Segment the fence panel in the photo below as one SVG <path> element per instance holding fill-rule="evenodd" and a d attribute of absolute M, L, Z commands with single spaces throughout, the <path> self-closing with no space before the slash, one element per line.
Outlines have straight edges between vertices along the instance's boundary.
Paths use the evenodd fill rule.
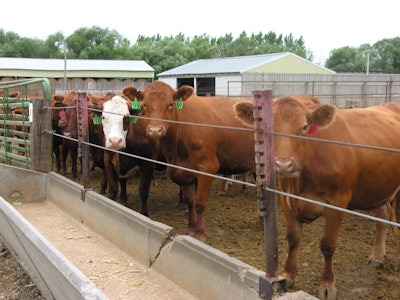
<path fill-rule="evenodd" d="M 51 171 L 51 136 L 45 135 L 42 130 L 43 126 L 50 130 L 51 124 L 50 111 L 44 110 L 44 106 L 50 106 L 50 85 L 47 79 L 43 78 L 41 79 L 19 80 L 0 83 L 0 89 L 2 97 L 0 97 L 0 162 L 14 166 L 46 172 Z M 40 84 L 42 96 L 37 99 L 32 99 L 28 98 L 29 91 L 33 89 L 37 90 Z"/>

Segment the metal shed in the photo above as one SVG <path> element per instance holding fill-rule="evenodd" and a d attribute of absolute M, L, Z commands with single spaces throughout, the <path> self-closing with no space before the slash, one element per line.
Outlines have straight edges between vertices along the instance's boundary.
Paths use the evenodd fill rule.
<path fill-rule="evenodd" d="M 5 81 L 30 78 L 48 78 L 52 84 L 52 90 L 56 93 L 63 93 L 72 90 L 87 90 L 93 94 L 101 94 L 100 90 L 116 90 L 120 91 L 121 86 L 143 80 L 152 81 L 154 77 L 154 69 L 142 60 L 101 60 L 69 59 L 52 59 L 30 58 L 14 58 L 0 57 L 0 77 L 1 81 Z M 122 81 L 128 81 L 124 85 Z"/>
<path fill-rule="evenodd" d="M 158 79 L 167 83 L 176 88 L 184 84 L 193 86 L 197 95 L 221 95 L 238 96 L 243 95 L 242 84 L 245 74 L 252 73 L 281 74 L 285 73 L 296 74 L 335 74 L 335 72 L 326 68 L 313 63 L 301 57 L 289 52 L 260 55 L 197 60 L 158 74 L 157 75 Z"/>

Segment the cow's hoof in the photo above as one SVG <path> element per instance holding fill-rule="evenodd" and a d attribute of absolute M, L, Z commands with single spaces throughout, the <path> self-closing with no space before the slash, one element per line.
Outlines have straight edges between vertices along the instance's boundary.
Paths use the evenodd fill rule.
<path fill-rule="evenodd" d="M 380 260 L 375 259 L 371 258 L 370 258 L 368 262 L 368 266 L 369 265 L 375 268 L 379 268 L 383 267 L 383 262 Z"/>
<path fill-rule="evenodd" d="M 206 237 L 205 233 L 201 233 L 193 231 L 194 230 L 190 228 L 187 230 L 187 234 L 200 241 L 205 242 L 206 238 Z"/>
<path fill-rule="evenodd" d="M 318 298 L 322 300 L 336 300 L 337 298 L 337 290 L 335 289 L 329 290 L 325 287 L 320 287 L 319 289 Z"/>

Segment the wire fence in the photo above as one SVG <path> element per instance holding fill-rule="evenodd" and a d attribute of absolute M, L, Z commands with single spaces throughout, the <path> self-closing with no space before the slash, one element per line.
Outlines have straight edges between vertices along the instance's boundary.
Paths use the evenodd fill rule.
<path fill-rule="evenodd" d="M 86 141 L 82 141 L 76 138 L 67 137 L 63 135 L 55 133 L 53 130 L 45 129 L 44 132 L 48 134 L 89 146 L 134 158 L 173 168 L 179 169 L 197 174 L 208 176 L 215 179 L 226 180 L 228 179 L 222 175 L 213 174 L 164 162 L 125 152 L 107 148 L 102 145 L 94 144 Z M 344 212 L 371 220 L 381 222 L 393 226 L 400 227 L 399 223 L 375 217 L 370 215 L 347 209 L 327 204 L 314 199 L 311 199 L 295 195 L 284 192 L 278 189 L 271 189 L 267 187 L 262 187 L 265 189 L 278 195 L 287 196 L 306 202 L 332 209 Z M 316 138 L 281 133 L 277 132 L 263 131 L 261 134 L 290 137 L 289 138 L 306 140 L 312 142 L 320 142 L 345 146 L 361 148 L 391 152 L 400 153 L 400 149 L 398 149 L 361 144 Z M 148 120 L 162 121 L 167 123 L 171 123 L 190 126 L 197 126 L 236 131 L 242 131 L 255 132 L 255 129 L 236 127 L 222 126 L 203 123 L 184 122 L 139 116 L 127 116 L 130 118 L 134 118 Z M 228 180 L 233 183 L 255 188 L 257 188 L 257 184 L 232 178 Z M 90 108 L 82 108 L 84 109 L 98 113 L 102 113 L 102 110 Z M 47 109 L 54 109 L 58 110 L 61 109 L 52 107 Z M 77 106 L 71 106 L 68 108 L 77 108 Z M 125 115 L 115 113 L 110 113 L 123 116 Z"/>

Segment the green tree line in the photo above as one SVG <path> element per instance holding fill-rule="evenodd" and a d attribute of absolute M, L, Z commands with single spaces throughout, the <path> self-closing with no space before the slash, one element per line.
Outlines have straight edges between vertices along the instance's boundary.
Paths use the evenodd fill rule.
<path fill-rule="evenodd" d="M 134 44 L 116 31 L 93 26 L 94 27 L 77 29 L 74 33 L 66 37 L 60 31 L 48 36 L 46 40 L 22 37 L 13 32 L 0 29 L 0 57 L 47 58 L 63 58 L 63 46 L 65 42 L 68 59 L 95 59 L 118 60 L 143 60 L 155 69 L 155 74 L 168 70 L 198 59 L 205 59 L 286 52 L 290 52 L 311 61 L 315 58 L 312 51 L 306 48 L 303 37 L 294 38 L 292 34 L 284 36 L 273 32 L 248 35 L 246 32 L 242 32 L 238 38 L 233 38 L 231 32 L 218 38 L 204 34 L 189 38 L 181 33 L 175 36 L 163 36 L 158 35 L 150 37 L 139 35 Z M 400 73 L 400 38 L 380 40 L 372 46 L 368 44 L 362 45 L 358 48 L 344 47 L 332 50 L 329 57 L 325 63 L 325 67 L 338 71 L 347 72 L 366 72 L 368 67 L 368 72 Z"/>

